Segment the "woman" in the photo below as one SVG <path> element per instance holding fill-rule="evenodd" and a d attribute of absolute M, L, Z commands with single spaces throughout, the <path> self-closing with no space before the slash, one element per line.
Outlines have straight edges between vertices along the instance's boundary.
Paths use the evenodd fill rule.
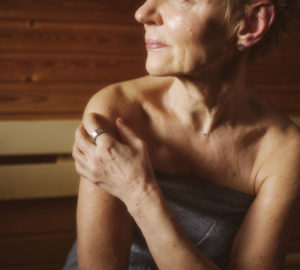
<path fill-rule="evenodd" d="M 246 64 L 256 54 L 269 47 L 271 42 L 278 37 L 282 25 L 286 26 L 285 16 L 295 1 L 287 1 L 289 5 L 280 6 L 277 0 L 228 1 L 218 0 L 148 0 L 136 11 L 136 19 L 145 26 L 145 39 L 148 52 L 146 66 L 149 76 L 113 85 L 98 92 L 87 105 L 83 119 L 83 125 L 78 128 L 73 151 L 77 172 L 82 176 L 78 201 L 78 264 L 80 269 L 149 269 L 196 270 L 236 269 L 240 270 L 283 269 L 287 238 L 299 198 L 300 168 L 300 133 L 298 128 L 265 102 L 251 89 L 245 85 Z"/>

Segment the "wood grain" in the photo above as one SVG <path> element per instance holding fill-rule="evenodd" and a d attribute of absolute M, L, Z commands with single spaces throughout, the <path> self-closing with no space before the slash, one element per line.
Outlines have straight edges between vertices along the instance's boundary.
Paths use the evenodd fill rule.
<path fill-rule="evenodd" d="M 103 54 L 93 55 L 81 53 L 74 54 L 64 53 L 48 54 L 40 53 L 29 53 L 25 54 L 21 53 L 7 53 L 3 55 L 0 55 L 1 59 L 0 64 L 0 81 L 5 82 L 61 82 L 68 83 L 84 82 L 119 81 L 126 80 L 130 78 L 134 78 L 143 74 L 144 70 L 143 57 L 138 56 L 134 57 L 127 55 L 111 55 Z"/>
<path fill-rule="evenodd" d="M 134 13 L 136 9 L 143 1 L 139 0 L 131 1 L 133 0 L 100 0 L 62 0 L 64 1 L 56 0 L 1 0 L 0 5 L 0 18 L 5 19 L 16 20 L 14 19 L 27 20 L 32 23 L 37 20 L 41 21 L 45 21 L 82 22 L 92 22 L 125 23 L 136 23 L 134 19 Z"/>
<path fill-rule="evenodd" d="M 2 265 L 1 270 L 61 270 L 63 265 L 63 262 L 58 262 L 60 263 L 51 263 L 33 264 L 29 264 L 23 265 L 25 264 L 17 265 L 9 265 L 3 266 Z"/>
<path fill-rule="evenodd" d="M 134 11 L 143 1 L 135 0 L 104 0 L 100 1 L 96 0 L 1 0 L 0 6 L 0 119 L 22 119 L 79 118 L 88 99 L 97 90 L 108 84 L 138 77 L 147 74 L 144 67 L 145 55 L 145 50 L 143 42 L 143 27 L 138 25 L 133 19 Z M 268 101 L 285 114 L 296 116 L 300 114 L 300 79 L 298 75 L 300 68 L 300 28 L 295 33 L 291 35 L 282 43 L 280 48 L 275 50 L 268 56 L 257 61 L 249 66 L 248 80 Z"/>
<path fill-rule="evenodd" d="M 97 23 L 91 22 L 87 23 L 69 22 L 52 22 L 36 21 L 33 26 L 27 21 L 15 20 L 11 21 L 7 20 L 2 20 L 0 26 L 0 35 L 1 39 L 0 48 L 1 51 L 10 52 L 14 51 L 26 53 L 27 52 L 49 52 L 53 53 L 58 52 L 83 52 L 91 54 L 98 53 L 105 54 L 110 53 L 136 56 L 145 55 L 144 36 L 144 30 L 140 25 L 122 24 Z"/>
<path fill-rule="evenodd" d="M 300 86 L 297 84 L 292 84 L 288 83 L 280 85 L 275 83 L 267 85 L 266 84 L 262 85 L 258 84 L 253 87 L 271 104 L 284 114 L 290 116 L 300 116 Z"/>
<path fill-rule="evenodd" d="M 67 232 L 65 233 L 46 234 L 38 235 L 27 235 L 21 236 L 0 238 L 0 243 L 1 247 L 0 251 L 0 267 L 7 265 L 29 264 L 33 263 L 56 262 L 63 261 L 67 254 L 67 252 L 75 238 L 74 232 Z"/>
<path fill-rule="evenodd" d="M 76 198 L 70 197 L 71 198 L 55 199 L 27 200 L 0 202 L 1 219 L 0 228 L 0 269 L 30 269 L 49 270 L 47 269 L 57 270 L 61 269 L 67 254 L 75 238 L 75 218 Z"/>
<path fill-rule="evenodd" d="M 61 232 L 75 232 L 75 219 L 77 198 L 75 197 L 56 198 L 48 199 L 21 200 L 0 201 L 1 222 L 0 223 L 0 238 L 4 237 L 20 235 L 26 235 Z"/>
<path fill-rule="evenodd" d="M 29 82 L 25 83 L 21 82 L 13 83 L 0 83 L 0 120 L 6 120 L 38 119 L 77 118 L 81 118 L 83 110 L 90 97 L 100 89 L 114 82 L 111 81 L 105 81 L 105 78 L 103 82 L 89 82 L 67 83 Z"/>

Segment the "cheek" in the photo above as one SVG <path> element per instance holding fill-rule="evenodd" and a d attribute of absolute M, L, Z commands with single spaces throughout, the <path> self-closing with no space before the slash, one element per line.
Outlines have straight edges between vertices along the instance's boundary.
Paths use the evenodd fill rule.
<path fill-rule="evenodd" d="M 174 46 L 174 53 L 176 61 L 176 65 L 184 72 L 189 72 L 195 68 L 205 60 L 205 56 L 206 46 L 202 36 L 203 29 L 201 27 L 201 23 L 197 22 L 197 23 L 188 22 L 181 19 L 179 22 L 179 18 L 176 22 L 177 23 L 177 27 L 173 29 L 172 34 L 173 32 Z M 174 26 L 176 25 L 174 21 Z"/>
<path fill-rule="evenodd" d="M 194 31 L 193 28 L 193 24 L 192 22 L 187 20 L 185 17 L 180 15 L 181 16 L 175 16 L 171 19 L 167 21 L 167 29 L 169 29 L 170 36 L 169 38 L 173 39 L 176 43 L 182 41 L 189 41 Z"/>
<path fill-rule="evenodd" d="M 170 30 L 174 32 L 179 31 L 180 31 L 185 27 L 183 26 L 187 23 L 182 16 L 178 15 L 179 16 L 175 16 L 171 19 L 167 21 L 167 25 Z"/>

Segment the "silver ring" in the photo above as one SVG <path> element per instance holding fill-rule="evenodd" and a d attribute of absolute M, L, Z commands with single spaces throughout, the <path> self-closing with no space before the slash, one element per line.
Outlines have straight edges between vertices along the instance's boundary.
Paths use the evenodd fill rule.
<path fill-rule="evenodd" d="M 106 130 L 100 127 L 99 127 L 90 134 L 90 138 L 93 143 L 96 144 L 96 141 L 97 137 L 106 132 L 107 132 Z"/>

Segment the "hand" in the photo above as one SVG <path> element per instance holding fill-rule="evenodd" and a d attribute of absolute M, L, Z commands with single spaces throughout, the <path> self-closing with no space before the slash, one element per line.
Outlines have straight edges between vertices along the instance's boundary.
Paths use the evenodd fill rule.
<path fill-rule="evenodd" d="M 97 137 L 95 145 L 91 140 L 89 135 L 94 130 L 101 126 L 95 114 L 90 114 L 86 117 L 84 125 L 79 126 L 75 135 L 75 142 L 73 148 L 73 155 L 75 162 L 75 167 L 78 174 L 102 188 L 112 195 L 122 200 L 125 204 L 132 203 L 140 197 L 143 192 L 149 190 L 150 185 L 156 183 L 152 167 L 145 142 L 136 136 L 132 129 L 127 126 L 121 118 L 116 119 L 116 124 L 117 130 L 123 142 L 119 141 L 107 132 Z"/>

